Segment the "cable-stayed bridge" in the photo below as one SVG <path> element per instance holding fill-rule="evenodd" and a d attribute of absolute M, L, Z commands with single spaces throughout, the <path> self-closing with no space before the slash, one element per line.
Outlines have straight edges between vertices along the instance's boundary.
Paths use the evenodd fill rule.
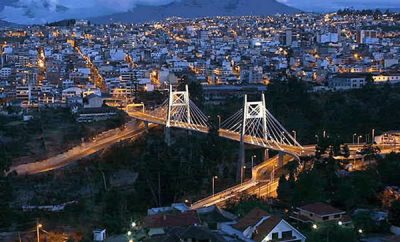
<path fill-rule="evenodd" d="M 296 140 L 276 119 L 266 108 L 265 97 L 262 93 L 262 101 L 248 102 L 245 94 L 244 108 L 241 109 L 225 121 L 223 122 L 219 131 L 219 136 L 229 139 L 256 146 L 283 152 L 297 157 L 302 155 L 304 149 Z"/>
<path fill-rule="evenodd" d="M 185 91 L 173 91 L 170 85 L 169 98 L 162 103 L 159 107 L 153 110 L 146 110 L 143 108 L 140 112 L 127 106 L 127 113 L 134 118 L 145 122 L 146 123 L 153 123 L 163 125 L 168 129 L 172 127 L 205 133 L 209 132 L 210 127 L 207 116 L 196 106 L 194 102 L 189 99 L 188 85 Z"/>
<path fill-rule="evenodd" d="M 263 180 L 267 171 L 268 173 L 271 167 L 281 167 L 292 157 L 297 158 L 303 154 L 304 149 L 273 116 L 267 109 L 264 95 L 262 95 L 261 101 L 249 102 L 246 95 L 243 108 L 222 123 L 218 131 L 219 136 L 232 140 L 240 142 L 240 155 L 238 165 L 238 177 L 241 182 L 237 185 L 219 193 L 217 196 L 211 196 L 201 200 L 193 204 L 193 208 L 216 204 L 243 192 L 248 192 L 253 193 L 257 189 L 267 189 L 267 195 L 274 194 L 277 186 L 276 180 L 270 179 L 269 181 Z M 127 107 L 126 112 L 133 118 L 144 122 L 146 128 L 149 124 L 156 125 L 161 125 L 166 127 L 166 140 L 167 144 L 171 145 L 170 129 L 175 128 L 204 133 L 209 133 L 211 128 L 208 118 L 190 99 L 187 85 L 184 91 L 175 91 L 170 87 L 168 99 L 157 108 L 153 110 L 146 110 L 144 105 L 131 104 Z M 80 148 L 77 152 L 71 154 L 67 152 L 55 157 L 50 158 L 42 162 L 37 162 L 32 166 L 25 165 L 12 168 L 22 174 L 33 174 L 53 170 L 63 166 L 77 158 L 81 158 L 90 153 L 86 150 L 94 150 L 90 154 L 96 151 L 95 147 L 103 147 L 96 143 L 85 145 L 85 149 Z M 243 181 L 244 173 L 244 160 L 245 144 L 272 150 L 278 151 L 279 155 L 265 161 L 261 164 L 252 168 L 252 179 L 248 181 Z M 120 136 L 110 137 L 110 141 L 104 145 L 109 145 L 122 139 Z M 139 105 L 142 110 L 137 110 Z"/>

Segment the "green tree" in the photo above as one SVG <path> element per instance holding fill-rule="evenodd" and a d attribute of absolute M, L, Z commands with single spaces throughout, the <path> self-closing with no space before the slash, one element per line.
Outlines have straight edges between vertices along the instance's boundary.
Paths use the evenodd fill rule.
<path fill-rule="evenodd" d="M 6 176 L 6 171 L 8 171 L 10 165 L 10 161 L 9 156 L 4 147 L 0 147 L 0 227 L 7 227 L 12 224 L 13 218 L 13 210 L 10 205 L 12 200 L 13 192 L 12 185 L 10 181 L 10 177 Z"/>
<path fill-rule="evenodd" d="M 342 153 L 342 155 L 346 158 L 350 157 L 350 150 L 348 146 L 349 145 L 344 145 L 341 147 Z"/>
<path fill-rule="evenodd" d="M 294 193 L 293 187 L 295 185 L 290 182 L 290 180 L 289 182 L 283 174 L 279 179 L 278 187 L 277 189 L 278 199 L 289 204 L 292 202 Z"/>

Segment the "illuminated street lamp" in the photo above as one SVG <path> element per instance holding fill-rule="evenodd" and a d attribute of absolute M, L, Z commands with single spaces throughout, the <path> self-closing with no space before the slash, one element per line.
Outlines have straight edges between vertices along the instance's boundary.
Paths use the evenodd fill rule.
<path fill-rule="evenodd" d="M 137 226 L 136 222 L 132 222 L 131 227 L 134 228 Z"/>
<path fill-rule="evenodd" d="M 338 225 L 341 226 L 343 225 L 343 222 L 342 221 L 338 221 Z"/>
<path fill-rule="evenodd" d="M 253 169 L 254 165 L 254 158 L 256 158 L 256 155 L 252 155 L 254 156 L 251 156 L 251 166 Z"/>
<path fill-rule="evenodd" d="M 361 234 L 363 233 L 363 230 L 362 229 L 358 229 L 358 233 Z"/>
<path fill-rule="evenodd" d="M 357 142 L 358 146 L 360 143 L 360 138 L 362 138 L 361 134 L 359 137 L 358 135 Z"/>
<path fill-rule="evenodd" d="M 221 126 L 221 116 L 219 115 L 217 115 L 218 119 L 218 128 L 222 127 Z"/>
<path fill-rule="evenodd" d="M 129 230 L 127 233 L 128 236 L 131 236 L 132 234 L 131 230 L 130 232 Z"/>
<path fill-rule="evenodd" d="M 212 179 L 212 193 L 213 197 L 215 193 L 215 179 L 218 179 L 218 176 L 213 176 Z"/>
<path fill-rule="evenodd" d="M 43 225 L 39 223 L 38 222 L 36 228 L 37 238 L 37 242 L 40 242 L 40 234 L 39 230 L 43 227 Z"/>
<path fill-rule="evenodd" d="M 354 133 L 353 136 L 353 146 L 355 143 L 355 136 L 358 134 Z"/>
<path fill-rule="evenodd" d="M 317 224 L 313 224 L 312 227 L 314 229 L 318 229 L 318 228 Z"/>

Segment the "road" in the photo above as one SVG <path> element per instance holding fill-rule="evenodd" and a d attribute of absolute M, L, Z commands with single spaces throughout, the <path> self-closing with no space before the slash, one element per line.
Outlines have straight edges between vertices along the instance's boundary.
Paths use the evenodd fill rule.
<path fill-rule="evenodd" d="M 217 204 L 221 204 L 227 200 L 236 196 L 244 192 L 252 194 L 258 191 L 263 191 L 263 195 L 265 196 L 275 192 L 278 184 L 277 181 L 269 182 L 270 175 L 273 168 L 277 163 L 279 159 L 279 154 L 262 163 L 252 169 L 252 173 L 255 175 L 252 179 L 237 185 L 229 188 L 214 195 L 205 198 L 198 201 L 191 205 L 192 210 L 193 209 L 209 206 Z M 284 157 L 284 163 L 286 163 L 294 158 L 286 154 Z M 269 192 L 266 194 L 264 193 Z"/>
<path fill-rule="evenodd" d="M 156 116 L 146 113 L 138 111 L 134 112 L 127 111 L 128 115 L 133 118 L 139 120 L 144 121 L 142 122 L 155 123 L 161 125 L 166 125 L 166 121 L 165 118 L 156 117 Z M 204 126 L 192 123 L 190 124 L 182 122 L 171 120 L 171 125 L 172 127 L 183 128 L 188 130 L 192 130 L 198 132 L 204 133 L 208 133 L 209 131 L 209 127 Z"/>
<path fill-rule="evenodd" d="M 144 125 L 133 121 L 126 124 L 126 128 L 122 130 L 117 129 L 108 131 L 109 135 L 99 137 L 89 142 L 84 143 L 56 156 L 43 160 L 31 163 L 19 165 L 11 168 L 9 172 L 10 173 L 15 171 L 18 175 L 31 175 L 46 172 L 60 168 L 68 165 L 75 161 L 96 153 L 101 150 L 118 142 L 128 139 L 136 138 L 144 133 L 146 129 Z M 150 124 L 149 128 L 156 126 L 155 124 Z"/>

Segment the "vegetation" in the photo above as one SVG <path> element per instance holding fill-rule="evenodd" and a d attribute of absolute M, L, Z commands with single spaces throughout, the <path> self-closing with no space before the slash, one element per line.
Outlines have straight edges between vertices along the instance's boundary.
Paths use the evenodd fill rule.
<path fill-rule="evenodd" d="M 339 143 L 348 142 L 352 142 L 352 137 L 354 133 L 364 136 L 359 140 L 362 142 L 371 137 L 371 130 L 375 129 L 377 134 L 390 130 L 396 130 L 400 125 L 400 120 L 392 117 L 400 116 L 400 110 L 396 107 L 400 105 L 400 88 L 387 85 L 381 86 L 369 86 L 361 89 L 342 92 L 309 93 L 309 89 L 305 83 L 290 78 L 288 82 L 274 82 L 268 87 L 267 96 L 267 107 L 276 118 L 285 126 L 288 131 L 292 130 L 296 130 L 298 139 L 304 144 L 311 144 L 322 138 L 324 133 L 332 139 L 337 139 Z M 330 144 L 334 145 L 330 140 Z"/>
<path fill-rule="evenodd" d="M 77 123 L 69 109 L 55 108 L 57 109 L 44 109 L 39 112 L 34 112 L 28 113 L 34 116 L 32 120 L 24 122 L 20 115 L 12 116 L 1 116 L 0 121 L 0 148 L 6 150 L 10 159 L 12 160 L 23 157 L 31 160 L 42 159 L 70 148 L 80 143 L 83 138 L 89 138 L 109 129 L 120 127 L 126 120 L 125 116 L 121 112 L 115 119 L 92 123 Z M 12 112 L 17 110 L 8 110 Z"/>
<path fill-rule="evenodd" d="M 400 227 L 400 200 L 397 200 L 393 201 L 389 210 L 389 219 L 392 224 L 396 226 Z"/>
<path fill-rule="evenodd" d="M 347 241 L 345 242 L 359 241 L 356 232 L 351 228 L 346 228 L 342 226 L 340 226 L 335 222 L 331 222 L 333 223 L 329 223 L 319 224 L 317 229 L 308 229 L 305 234 L 307 238 L 307 241 L 313 242 L 330 241 Z"/>

